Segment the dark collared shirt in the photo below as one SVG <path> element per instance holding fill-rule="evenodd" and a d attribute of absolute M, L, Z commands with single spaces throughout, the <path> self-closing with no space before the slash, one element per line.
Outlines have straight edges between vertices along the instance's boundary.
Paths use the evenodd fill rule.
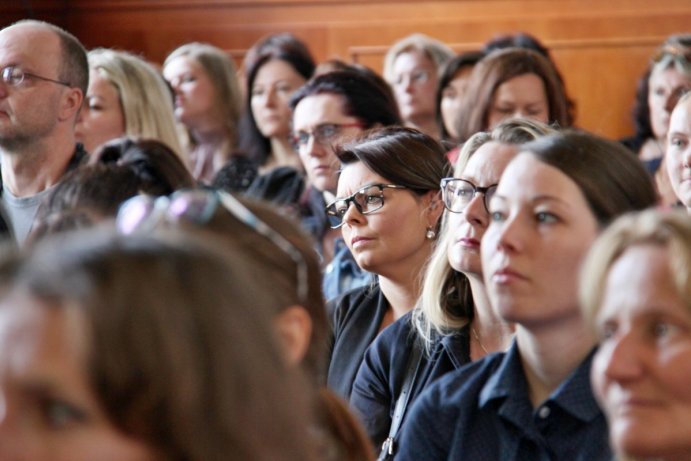
<path fill-rule="evenodd" d="M 369 347 L 354 382 L 350 402 L 351 406 L 357 413 L 375 447 L 380 447 L 389 433 L 396 402 L 402 390 L 405 374 L 415 341 L 420 341 L 411 320 L 412 313 L 408 313 L 383 330 Z M 443 336 L 435 335 L 429 355 L 424 352 L 420 358 L 420 363 L 414 384 L 411 389 L 407 407 L 401 424 L 405 424 L 406 418 L 414 401 L 425 389 L 442 376 L 470 362 L 470 346 L 467 326 L 460 329 L 452 335 Z M 423 347 L 420 343 L 415 347 Z"/>
<path fill-rule="evenodd" d="M 593 398 L 589 377 L 592 352 L 543 404 L 534 409 L 529 399 L 528 387 L 515 341 L 508 352 L 493 354 L 443 377 L 418 399 L 403 430 L 397 460 L 425 460 L 552 461 L 609 461 L 612 456 L 608 441 L 606 420 Z"/>

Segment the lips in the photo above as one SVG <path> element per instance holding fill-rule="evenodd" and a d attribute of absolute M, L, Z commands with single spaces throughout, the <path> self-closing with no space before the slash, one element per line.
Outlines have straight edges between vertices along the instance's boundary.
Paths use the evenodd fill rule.
<path fill-rule="evenodd" d="M 468 248 L 475 249 L 479 249 L 480 247 L 480 241 L 476 239 L 468 237 L 464 237 L 457 240 L 457 242 L 462 246 Z"/>
<path fill-rule="evenodd" d="M 361 246 L 366 244 L 373 240 L 370 238 L 360 236 L 356 236 L 351 239 L 351 248 L 356 249 Z"/>
<path fill-rule="evenodd" d="M 505 285 L 529 280 L 527 277 L 509 266 L 506 266 L 492 273 L 492 280 L 496 283 L 501 285 Z"/>

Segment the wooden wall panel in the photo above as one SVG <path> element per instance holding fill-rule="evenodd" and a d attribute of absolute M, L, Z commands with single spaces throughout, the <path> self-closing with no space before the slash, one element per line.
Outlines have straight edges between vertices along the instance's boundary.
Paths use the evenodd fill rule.
<path fill-rule="evenodd" d="M 32 5 L 37 16 L 58 22 L 76 34 L 88 47 L 105 46 L 134 50 L 159 63 L 176 46 L 192 40 L 207 41 L 224 48 L 239 61 L 247 48 L 264 35 L 285 30 L 295 33 L 309 44 L 316 58 L 320 60 L 336 57 L 359 62 L 380 71 L 385 51 L 394 41 L 413 32 L 424 32 L 448 43 L 456 50 L 473 49 L 494 35 L 522 30 L 534 34 L 551 48 L 578 108 L 578 125 L 613 138 L 631 133 L 630 113 L 636 81 L 647 65 L 648 56 L 660 41 L 670 34 L 691 30 L 691 2 L 687 0 L 236 0 L 33 0 Z M 0 26 L 21 17 L 21 9 L 16 5 L 0 7 Z"/>

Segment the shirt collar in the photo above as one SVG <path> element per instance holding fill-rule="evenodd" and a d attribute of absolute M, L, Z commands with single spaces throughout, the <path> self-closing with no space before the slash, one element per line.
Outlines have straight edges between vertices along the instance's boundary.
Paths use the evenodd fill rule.
<path fill-rule="evenodd" d="M 485 407 L 493 402 L 497 402 L 503 407 L 528 403 L 528 387 L 515 339 L 510 348 L 504 355 L 496 371 L 491 375 L 482 389 L 479 396 L 479 408 Z M 590 383 L 590 368 L 595 348 L 569 376 L 550 396 L 548 400 L 582 421 L 590 421 L 596 418 L 601 412 L 595 400 Z M 503 413 L 508 408 L 501 408 Z M 504 399 L 503 404 L 497 401 Z"/>

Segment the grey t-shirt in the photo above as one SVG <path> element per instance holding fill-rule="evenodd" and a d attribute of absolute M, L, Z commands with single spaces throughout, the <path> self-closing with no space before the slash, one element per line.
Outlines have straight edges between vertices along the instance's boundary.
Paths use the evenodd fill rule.
<path fill-rule="evenodd" d="M 47 195 L 50 189 L 46 189 L 33 196 L 21 197 L 15 197 L 4 185 L 0 201 L 9 220 L 8 224 L 18 245 L 21 246 L 27 238 L 32 226 L 40 203 L 43 197 Z"/>

